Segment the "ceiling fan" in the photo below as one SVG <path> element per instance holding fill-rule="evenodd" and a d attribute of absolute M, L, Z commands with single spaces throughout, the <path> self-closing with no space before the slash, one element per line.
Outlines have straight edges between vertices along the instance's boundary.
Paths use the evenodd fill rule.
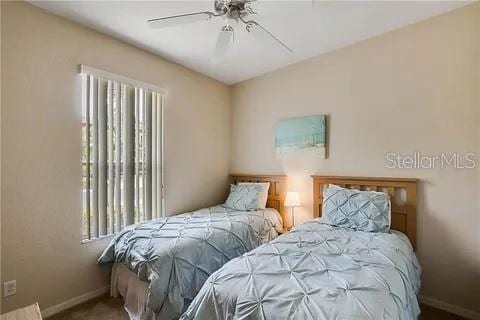
<path fill-rule="evenodd" d="M 229 22 L 233 21 L 243 23 L 247 32 L 260 41 L 267 45 L 271 45 L 288 52 L 293 53 L 291 49 L 274 35 L 254 20 L 247 20 L 249 16 L 257 13 L 249 5 L 257 0 L 215 0 L 214 5 L 214 12 L 206 11 L 165 17 L 147 20 L 148 24 L 153 28 L 164 28 L 171 27 L 183 24 L 191 23 L 208 20 L 221 17 L 225 18 L 225 25 L 222 26 L 217 38 L 214 55 L 217 60 L 223 59 L 227 51 L 232 44 L 233 40 L 234 29 Z"/>

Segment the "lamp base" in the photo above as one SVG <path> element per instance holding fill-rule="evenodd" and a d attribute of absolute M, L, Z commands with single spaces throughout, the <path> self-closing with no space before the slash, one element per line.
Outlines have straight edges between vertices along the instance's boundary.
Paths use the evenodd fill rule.
<path fill-rule="evenodd" d="M 295 227 L 295 207 L 291 207 L 291 224 L 288 228 L 287 230 L 290 231 Z"/>

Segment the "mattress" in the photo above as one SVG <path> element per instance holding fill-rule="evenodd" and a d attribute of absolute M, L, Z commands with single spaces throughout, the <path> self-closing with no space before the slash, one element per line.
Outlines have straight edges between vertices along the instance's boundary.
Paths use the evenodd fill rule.
<path fill-rule="evenodd" d="M 228 261 L 243 254 L 276 237 L 282 225 L 280 216 L 276 210 L 270 209 L 251 211 L 238 211 L 219 206 L 216 206 L 127 227 L 113 238 L 99 259 L 100 263 L 115 262 L 124 264 L 127 268 L 135 273 L 139 280 L 148 283 L 147 307 L 160 319 L 176 319 L 184 312 L 210 275 Z"/>
<path fill-rule="evenodd" d="M 235 319 L 396 319 L 402 320 L 417 319 L 420 311 L 416 296 L 420 285 L 420 267 L 407 237 L 400 232 L 376 233 L 357 231 L 322 224 L 319 219 L 315 219 L 274 240 L 230 261 L 209 277 L 204 286 L 181 319 L 185 320 L 198 319 L 220 320 Z"/>

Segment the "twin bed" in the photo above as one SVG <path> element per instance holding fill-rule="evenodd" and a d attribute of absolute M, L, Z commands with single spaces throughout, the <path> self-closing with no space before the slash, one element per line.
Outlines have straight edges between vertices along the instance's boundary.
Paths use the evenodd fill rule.
<path fill-rule="evenodd" d="M 323 218 L 316 218 L 278 237 L 278 232 L 282 231 L 279 217 L 285 214 L 283 202 L 287 187 L 284 176 L 232 176 L 232 182 L 270 182 L 267 209 L 248 211 L 233 210 L 220 206 L 200 210 L 196 212 L 158 220 L 128 228 L 115 238 L 102 256 L 101 261 L 115 261 L 112 276 L 112 294 L 120 293 L 125 299 L 127 311 L 132 319 L 275 319 L 417 319 L 419 310 L 416 297 L 419 287 L 420 268 L 413 251 L 416 237 L 416 181 L 412 179 L 390 179 L 330 177 L 313 176 L 315 217 L 322 216 L 322 204 L 326 212 Z M 352 227 L 343 225 L 354 214 L 364 220 Z M 351 189 L 383 192 L 354 193 Z M 335 223 L 328 222 L 328 217 L 339 218 Z M 363 219 L 365 214 L 370 215 L 373 220 Z M 388 222 L 382 214 L 388 210 Z M 332 184 L 338 187 L 324 189 Z"/>
<path fill-rule="evenodd" d="M 277 237 L 279 232 L 283 232 L 283 224 L 282 215 L 286 212 L 283 204 L 287 188 L 286 176 L 231 176 L 231 184 L 252 183 L 268 184 L 268 194 L 264 200 L 264 208 L 253 210 L 234 209 L 221 205 L 169 217 L 158 219 L 137 225 L 129 226 L 115 236 L 98 260 L 103 263 L 115 262 L 112 270 L 111 293 L 114 297 L 120 295 L 125 299 L 125 308 L 132 319 L 150 320 L 157 319 L 178 319 L 199 291 L 209 276 L 227 262 Z"/>

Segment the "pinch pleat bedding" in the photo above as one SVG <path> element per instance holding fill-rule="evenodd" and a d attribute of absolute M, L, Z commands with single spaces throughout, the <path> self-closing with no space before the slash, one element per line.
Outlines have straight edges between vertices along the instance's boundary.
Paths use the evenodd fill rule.
<path fill-rule="evenodd" d="M 319 219 L 315 219 L 272 241 L 229 262 L 209 277 L 204 286 L 181 319 L 186 320 L 273 319 L 328 319 L 387 319 L 410 320 L 417 319 L 420 311 L 416 296 L 420 285 L 420 267 L 407 237 L 399 232 L 377 233 L 359 231 L 322 224 Z"/>
<path fill-rule="evenodd" d="M 99 259 L 100 263 L 111 262 L 120 262 L 138 275 L 139 279 L 149 283 L 148 307 L 155 313 L 158 319 L 176 319 L 184 312 L 201 288 L 206 279 L 228 261 L 243 254 L 276 237 L 281 227 L 281 219 L 277 211 L 270 209 L 251 211 L 238 211 L 219 206 L 215 206 L 193 212 L 160 219 L 128 227 L 114 237 Z"/>

